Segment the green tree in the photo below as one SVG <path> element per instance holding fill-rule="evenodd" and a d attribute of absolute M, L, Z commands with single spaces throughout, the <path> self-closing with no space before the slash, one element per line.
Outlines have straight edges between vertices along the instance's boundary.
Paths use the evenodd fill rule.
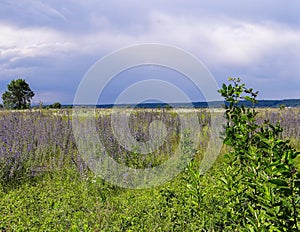
<path fill-rule="evenodd" d="M 60 109 L 61 108 L 61 104 L 62 103 L 56 102 L 51 105 L 53 109 Z"/>
<path fill-rule="evenodd" d="M 3 104 L 5 108 L 14 109 L 27 109 L 30 107 L 31 99 L 33 98 L 34 94 L 34 93 L 30 88 L 26 81 L 22 79 L 18 79 L 16 80 L 12 80 L 7 86 L 7 90 L 2 96 Z"/>

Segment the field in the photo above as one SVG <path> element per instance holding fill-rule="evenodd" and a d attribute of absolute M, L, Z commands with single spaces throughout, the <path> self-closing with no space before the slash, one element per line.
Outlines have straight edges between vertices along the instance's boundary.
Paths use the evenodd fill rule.
<path fill-rule="evenodd" d="M 225 155 L 232 149 L 224 144 L 212 166 L 205 174 L 198 171 L 206 150 L 215 143 L 209 143 L 217 134 L 210 130 L 212 119 L 224 114 L 217 109 L 211 115 L 207 109 L 188 110 L 182 109 L 179 114 L 169 109 L 133 109 L 129 116 L 129 110 L 119 110 L 119 115 L 127 115 L 130 133 L 137 141 L 145 143 L 153 138 L 153 134 L 159 138 L 159 124 L 155 124 L 149 129 L 150 122 L 159 121 L 165 125 L 164 141 L 148 154 L 141 154 L 141 147 L 124 148 L 115 135 L 111 123 L 111 109 L 97 109 L 93 118 L 94 111 L 82 108 L 76 115 L 76 121 L 73 110 L 0 111 L 0 229 L 6 231 L 169 231 L 250 231 L 246 228 L 242 228 L 239 223 L 231 214 L 235 215 L 232 205 L 235 188 L 229 188 L 228 179 L 223 177 L 230 167 Z M 149 185 L 145 184 L 146 188 L 141 187 L 144 180 L 139 179 L 127 180 L 125 175 L 119 176 L 105 163 L 107 179 L 96 175 L 79 147 L 81 141 L 76 140 L 73 133 L 74 122 L 87 134 L 97 133 L 103 147 L 90 146 L 88 151 L 98 153 L 104 149 L 107 155 L 118 163 L 136 170 L 158 167 L 171 159 L 176 151 L 186 154 L 180 161 L 176 162 L 176 168 L 181 171 L 157 187 L 155 182 L 149 181 Z M 280 135 L 281 140 L 289 139 L 292 146 L 300 150 L 300 108 L 270 109 L 258 109 L 257 121 L 261 124 L 267 119 L 274 125 L 278 120 L 284 130 Z M 180 130 L 184 120 L 192 123 L 190 127 L 197 128 L 194 132 Z M 264 223 L 270 227 L 274 219 L 266 219 Z M 193 138 L 198 139 L 196 148 L 191 145 Z M 300 163 L 299 157 L 294 161 L 299 171 Z M 190 118 L 192 114 L 197 115 L 197 123 Z M 118 186 L 110 182 L 123 183 Z M 112 175 L 117 177 L 111 182 Z M 91 138 L 83 136 L 86 141 Z"/>

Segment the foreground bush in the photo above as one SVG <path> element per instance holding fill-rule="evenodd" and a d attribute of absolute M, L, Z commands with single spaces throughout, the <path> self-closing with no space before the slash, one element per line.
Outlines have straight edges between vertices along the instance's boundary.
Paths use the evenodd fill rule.
<path fill-rule="evenodd" d="M 225 143 L 234 149 L 227 156 L 227 166 L 224 171 L 224 175 L 220 180 L 224 183 L 226 204 L 223 211 L 226 216 L 224 222 L 224 228 L 228 228 L 249 231 L 299 231 L 300 221 L 299 209 L 300 205 L 300 175 L 295 166 L 295 160 L 299 154 L 294 148 L 289 145 L 289 141 L 281 139 L 282 128 L 279 123 L 273 125 L 266 121 L 262 124 L 259 124 L 255 121 L 257 113 L 254 108 L 245 108 L 243 104 L 239 104 L 241 100 L 251 101 L 255 105 L 258 92 L 254 92 L 251 88 L 247 89 L 244 84 L 240 84 L 240 79 L 230 79 L 234 84 L 224 85 L 219 91 L 229 104 L 225 106 L 226 113 L 225 114 L 227 121 Z"/>

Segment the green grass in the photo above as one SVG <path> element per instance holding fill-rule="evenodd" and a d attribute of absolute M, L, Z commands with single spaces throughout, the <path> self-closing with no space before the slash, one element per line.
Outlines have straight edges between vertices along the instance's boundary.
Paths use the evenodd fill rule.
<path fill-rule="evenodd" d="M 45 175 L 41 178 L 25 182 L 16 186 L 11 186 L 0 193 L 0 210 L 1 214 L 0 223 L 0 228 L 10 231 L 20 231 L 24 230 L 39 231 L 124 231 L 166 231 L 175 226 L 182 231 L 190 219 L 186 218 L 189 209 L 185 207 L 184 191 L 181 177 L 177 177 L 172 183 L 168 183 L 158 188 L 139 190 L 127 190 L 111 186 L 107 183 L 92 176 L 80 177 L 75 170 L 62 170 L 62 171 Z M 178 224 L 174 225 L 174 220 Z"/>
<path fill-rule="evenodd" d="M 79 175 L 77 169 L 69 168 L 35 177 L 15 185 L 10 185 L 0 192 L 0 228 L 10 231 L 128 231 L 202 231 L 220 231 L 222 220 L 224 220 L 222 209 L 223 201 L 222 191 L 219 190 L 220 184 L 217 179 L 221 175 L 223 163 L 223 156 L 220 156 L 214 166 L 206 175 L 201 178 L 199 199 L 201 205 L 197 205 L 191 191 L 188 187 L 192 181 L 188 171 L 182 173 L 169 182 L 161 186 L 154 188 L 138 190 L 124 189 L 114 186 L 91 174 Z M 197 162 L 193 162 L 195 166 L 192 170 L 197 170 Z"/>
<path fill-rule="evenodd" d="M 199 149 L 194 160 L 185 171 L 177 176 L 169 182 L 155 188 L 136 190 L 119 188 L 95 176 L 87 170 L 80 173 L 71 161 L 65 162 L 63 166 L 57 167 L 50 171 L 45 172 L 33 177 L 28 177 L 7 183 L 2 183 L 0 190 L 0 230 L 7 231 L 232 231 L 222 226 L 227 219 L 226 205 L 230 203 L 230 199 L 225 198 L 227 190 L 220 180 L 226 168 L 224 156 L 220 155 L 214 165 L 205 175 L 198 178 L 194 176 L 197 170 L 205 149 Z M 292 137 L 292 143 L 299 149 L 299 140 Z M 222 154 L 226 153 L 231 149 L 224 146 Z M 57 153 L 48 155 L 56 157 Z M 300 163 L 298 158 L 296 162 Z"/>
<path fill-rule="evenodd" d="M 123 189 L 112 185 L 88 172 L 80 175 L 76 169 L 69 166 L 57 171 L 42 174 L 32 178 L 24 179 L 20 183 L 13 182 L 4 186 L 0 192 L 0 228 L 6 231 L 120 231 L 198 231 L 202 228 L 209 228 L 209 213 L 205 217 L 206 212 L 197 211 L 197 207 L 194 203 L 187 186 L 190 181 L 188 170 L 182 173 L 164 185 L 153 188 L 137 190 L 131 189 Z M 212 169 L 203 179 L 203 183 L 207 185 L 206 191 L 208 195 L 212 186 L 208 186 L 214 175 L 211 175 L 218 166 Z M 209 201 L 203 201 L 203 207 L 213 207 Z M 195 161 L 195 171 L 197 166 Z"/>

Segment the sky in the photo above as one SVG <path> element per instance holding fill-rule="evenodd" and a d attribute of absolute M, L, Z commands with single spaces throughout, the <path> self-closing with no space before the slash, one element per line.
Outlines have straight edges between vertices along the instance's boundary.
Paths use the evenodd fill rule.
<path fill-rule="evenodd" d="M 24 78 L 35 93 L 33 104 L 60 102 L 64 104 L 72 104 L 78 86 L 85 74 L 96 62 L 112 52 L 129 46 L 146 43 L 158 43 L 177 47 L 190 53 L 203 62 L 219 85 L 227 81 L 228 77 L 240 77 L 248 86 L 260 91 L 259 99 L 300 99 L 300 0 L 282 1 L 260 0 L 244 1 L 230 0 L 222 1 L 212 0 L 208 1 L 190 0 L 155 0 L 149 1 L 127 0 L 94 1 L 56 0 L 0 0 L 0 95 L 4 92 L 8 83 L 13 79 Z M 128 70 L 116 76 L 103 96 L 102 103 L 113 103 L 121 91 L 132 83 L 152 77 L 168 81 L 173 80 L 173 84 L 182 87 L 184 92 L 188 93 L 192 101 L 203 101 L 203 96 L 180 74 L 162 67 L 140 67 L 133 70 Z"/>

